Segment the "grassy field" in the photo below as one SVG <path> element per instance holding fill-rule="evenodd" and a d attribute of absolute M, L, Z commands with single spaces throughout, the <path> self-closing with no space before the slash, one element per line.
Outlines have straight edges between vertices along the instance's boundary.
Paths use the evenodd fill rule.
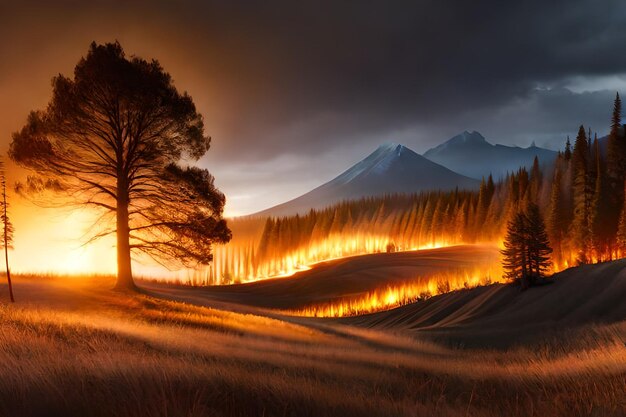
<path fill-rule="evenodd" d="M 455 349 L 406 332 L 366 329 L 327 319 L 270 318 L 157 299 L 144 295 L 133 295 L 111 292 L 111 280 L 17 277 L 15 287 L 17 304 L 0 306 L 0 415 L 7 416 L 338 416 L 607 416 L 626 414 L 626 348 L 623 342 L 624 324 L 588 325 L 564 336 L 521 347 L 505 349 Z M 7 295 L 3 286 L 0 296 Z"/>

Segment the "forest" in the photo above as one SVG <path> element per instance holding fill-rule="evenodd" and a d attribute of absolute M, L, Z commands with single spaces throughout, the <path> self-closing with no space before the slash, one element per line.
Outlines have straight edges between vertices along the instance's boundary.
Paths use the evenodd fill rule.
<path fill-rule="evenodd" d="M 483 178 L 478 191 L 457 190 L 450 192 L 433 191 L 414 195 L 396 194 L 344 202 L 319 210 L 312 210 L 303 215 L 262 219 L 249 218 L 235 219 L 230 222 L 234 237 L 230 244 L 216 247 L 215 262 L 203 278 L 206 283 L 225 284 L 290 273 L 313 263 L 334 258 L 368 253 L 422 249 L 460 244 L 489 243 L 502 247 L 509 220 L 532 203 L 537 205 L 546 228 L 551 248 L 551 272 L 557 272 L 571 266 L 612 260 L 621 257 L 626 251 L 626 207 L 623 202 L 626 167 L 626 139 L 621 121 L 621 100 L 618 93 L 615 99 L 609 136 L 599 139 L 590 129 L 580 126 L 573 145 L 568 136 L 555 161 L 535 161 L 529 171 L 523 167 L 501 179 Z"/>

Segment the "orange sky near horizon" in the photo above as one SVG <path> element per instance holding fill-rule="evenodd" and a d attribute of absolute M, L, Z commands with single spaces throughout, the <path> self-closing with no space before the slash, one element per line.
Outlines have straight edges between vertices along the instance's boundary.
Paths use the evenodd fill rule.
<path fill-rule="evenodd" d="M 68 208 L 40 208 L 22 198 L 10 193 L 10 217 L 15 226 L 14 249 L 9 252 L 10 270 L 15 273 L 26 273 L 77 275 L 93 274 L 104 275 L 114 275 L 117 270 L 115 242 L 115 235 L 108 236 L 85 245 L 90 236 L 89 232 L 97 215 L 94 211 L 85 210 L 72 210 Z M 150 277 L 168 279 L 185 278 L 194 272 L 189 270 L 170 271 L 151 260 L 143 257 L 133 262 L 133 272 L 135 276 Z M 4 271 L 4 262 L 1 263 L 0 271 Z"/>
<path fill-rule="evenodd" d="M 11 195 L 11 206 L 9 215 L 15 226 L 14 249 L 9 253 L 11 271 L 21 273 L 40 273 L 85 274 L 89 273 L 108 274 L 115 273 L 116 269 L 114 238 L 108 237 L 88 245 L 83 245 L 86 240 L 85 234 L 93 222 L 92 214 L 83 210 L 73 211 L 66 209 L 51 209 L 38 207 L 18 196 Z"/>

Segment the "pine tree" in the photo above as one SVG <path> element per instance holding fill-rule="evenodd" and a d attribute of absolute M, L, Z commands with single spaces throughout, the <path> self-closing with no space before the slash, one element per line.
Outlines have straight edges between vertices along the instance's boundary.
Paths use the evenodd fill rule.
<path fill-rule="evenodd" d="M 594 142 L 595 168 L 595 184 L 594 197 L 591 212 L 591 221 L 590 221 L 592 241 L 593 247 L 599 260 L 606 258 L 610 259 L 612 255 L 611 244 L 615 239 L 615 228 L 606 220 L 607 213 L 611 208 L 610 191 L 606 179 L 606 172 L 600 151 L 598 139 L 596 138 Z"/>
<path fill-rule="evenodd" d="M 507 184 L 508 182 L 508 210 L 510 213 L 514 213 L 518 211 L 518 206 L 520 190 L 518 176 L 514 174 L 511 174 L 508 179 Z"/>
<path fill-rule="evenodd" d="M 623 254 L 626 250 L 626 203 L 622 209 L 619 219 L 617 231 L 617 245 Z"/>
<path fill-rule="evenodd" d="M 333 219 L 329 230 L 329 234 L 336 234 L 340 233 L 341 230 L 343 225 L 341 219 L 341 215 L 339 211 L 339 209 L 335 209 Z"/>
<path fill-rule="evenodd" d="M 518 211 L 507 224 L 507 231 L 504 243 L 504 249 L 500 252 L 503 256 L 503 268 L 505 272 L 505 278 L 520 283 L 523 290 L 544 276 L 551 264 L 550 256 L 552 252 L 545 226 L 538 206 L 531 202 L 525 211 Z"/>
<path fill-rule="evenodd" d="M 260 257 L 265 258 L 269 258 L 270 253 L 270 247 L 271 243 L 270 240 L 273 232 L 275 221 L 273 217 L 268 217 L 265 224 L 258 246 L 258 250 L 257 251 Z"/>
<path fill-rule="evenodd" d="M 460 243 L 464 241 L 466 237 L 467 213 L 467 202 L 465 199 L 460 205 L 457 210 L 456 217 L 454 223 L 454 243 Z"/>
<path fill-rule="evenodd" d="M 31 111 L 23 127 L 12 135 L 9 151 L 12 160 L 30 172 L 42 184 L 55 184 L 29 190 L 43 206 L 65 205 L 72 208 L 95 208 L 116 223 L 101 229 L 97 223 L 89 231 L 93 233 L 88 243 L 110 234 L 116 235 L 117 269 L 116 289 L 126 291 L 137 291 L 132 272 L 132 254 L 142 253 L 162 265 L 175 268 L 209 265 L 212 260 L 212 246 L 231 241 L 231 233 L 222 215 L 226 197 L 215 187 L 214 178 L 207 170 L 190 165 L 208 152 L 211 140 L 205 133 L 203 118 L 190 96 L 176 88 L 171 77 L 156 60 L 127 55 L 119 43 L 98 44 L 93 42 L 85 56 L 78 61 L 71 76 L 58 75 L 52 79 L 52 97 L 44 110 Z M 23 184 L 21 190 L 27 191 L 29 184 Z"/>
<path fill-rule="evenodd" d="M 572 156 L 573 184 L 574 218 L 571 227 L 571 237 L 578 254 L 578 263 L 583 264 L 588 262 L 588 258 L 590 242 L 590 231 L 589 224 L 591 200 L 592 199 L 588 172 L 589 150 L 585 130 L 583 126 L 581 125 L 576 139 Z"/>
<path fill-rule="evenodd" d="M 518 201 L 522 202 L 525 200 L 528 190 L 530 182 L 529 176 L 528 172 L 525 167 L 521 167 L 518 171 L 517 175 L 518 179 L 519 193 L 518 197 Z"/>
<path fill-rule="evenodd" d="M 610 206 L 604 214 L 607 227 L 614 231 L 620 226 L 620 214 L 623 210 L 625 193 L 624 192 L 626 161 L 626 138 L 623 131 L 621 120 L 622 105 L 619 93 L 616 93 L 611 121 L 611 127 L 608 140 L 607 151 L 607 185 L 609 189 L 610 199 Z"/>
<path fill-rule="evenodd" d="M 486 216 L 491 199 L 490 191 L 488 189 L 488 185 L 483 176 L 481 182 L 479 189 L 477 210 L 475 227 L 477 231 L 481 229 L 486 217 Z"/>
<path fill-rule="evenodd" d="M 565 150 L 563 154 L 565 161 L 569 161 L 571 159 L 572 153 L 571 148 L 571 144 L 569 136 L 567 136 Z"/>
<path fill-rule="evenodd" d="M 426 203 L 423 216 L 422 216 L 419 233 L 418 240 L 418 245 L 421 246 L 430 243 L 430 229 L 432 222 L 434 211 L 434 206 L 432 201 L 432 197 L 429 197 Z"/>
<path fill-rule="evenodd" d="M 0 217 L 3 229 L 1 241 L 5 254 L 5 262 L 7 279 L 10 298 L 11 302 L 15 302 L 13 291 L 9 265 L 8 250 L 13 248 L 13 238 L 14 228 L 8 216 L 8 209 L 9 205 L 7 200 L 6 185 L 6 177 L 4 169 L 4 163 L 0 160 L 0 184 L 2 187 L 2 211 Z"/>
<path fill-rule="evenodd" d="M 542 174 L 538 158 L 539 157 L 535 156 L 533 162 L 533 164 L 530 175 L 530 180 L 529 191 L 527 194 L 527 202 L 537 202 L 542 181 Z"/>
<path fill-rule="evenodd" d="M 555 256 L 558 262 L 562 260 L 563 249 L 562 244 L 567 232 L 568 222 L 567 220 L 566 205 L 562 190 L 562 176 L 558 161 L 557 162 L 551 189 L 550 204 L 550 210 L 548 220 L 549 234 L 556 250 Z"/>
<path fill-rule="evenodd" d="M 438 232 L 441 228 L 443 224 L 443 210 L 444 212 L 443 200 L 441 196 L 437 196 L 437 201 L 433 213 L 430 230 L 430 233 L 428 237 L 428 243 L 433 244 L 433 245 L 437 243 L 436 239 L 437 239 Z"/>
<path fill-rule="evenodd" d="M 626 145 L 624 136 L 622 130 L 621 117 L 622 105 L 619 93 L 616 93 L 611 121 L 611 129 L 609 134 L 607 154 L 608 160 L 608 169 L 610 177 L 619 184 L 623 184 L 626 165 Z"/>
<path fill-rule="evenodd" d="M 505 272 L 504 277 L 515 282 L 520 282 L 525 288 L 528 277 L 528 264 L 527 255 L 528 251 L 526 235 L 527 221 L 526 217 L 523 212 L 518 211 L 508 223 L 506 235 L 504 243 L 504 248 L 501 252 L 503 259 L 503 268 Z"/>
<path fill-rule="evenodd" d="M 548 271 L 551 265 L 550 255 L 553 251 L 550 245 L 544 222 L 537 204 L 532 203 L 527 206 L 525 215 L 526 219 L 526 224 L 525 237 L 527 240 L 527 248 L 528 270 L 531 283 L 545 276 L 546 271 Z"/>

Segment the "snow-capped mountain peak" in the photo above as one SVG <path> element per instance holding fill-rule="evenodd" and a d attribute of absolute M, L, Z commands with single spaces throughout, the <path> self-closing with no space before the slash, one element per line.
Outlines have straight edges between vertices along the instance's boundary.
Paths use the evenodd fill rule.
<path fill-rule="evenodd" d="M 486 141 L 480 133 L 475 131 L 470 132 L 466 131 L 425 152 L 424 156 L 430 160 L 469 177 L 479 179 L 492 174 L 496 179 L 504 177 L 507 172 L 516 171 L 520 166 L 531 167 L 536 156 L 542 164 L 551 164 L 556 156 L 556 152 L 538 147 L 534 143 L 527 148 L 523 148 L 498 144 L 494 145 Z"/>
<path fill-rule="evenodd" d="M 441 148 L 445 148 L 449 146 L 456 146 L 465 144 L 472 145 L 476 145 L 489 144 L 483 136 L 479 132 L 475 131 L 471 131 L 471 132 L 467 130 L 457 135 L 440 145 L 434 149 Z"/>
<path fill-rule="evenodd" d="M 372 153 L 332 180 L 295 199 L 257 214 L 262 215 L 282 215 L 307 212 L 310 208 L 321 208 L 343 200 L 356 199 L 368 196 L 377 196 L 396 193 L 415 193 L 428 190 L 452 190 L 457 187 L 463 189 L 474 189 L 478 186 L 479 182 L 473 179 L 460 175 L 427 159 L 401 144 L 391 143 L 385 143 L 379 147 Z"/>

